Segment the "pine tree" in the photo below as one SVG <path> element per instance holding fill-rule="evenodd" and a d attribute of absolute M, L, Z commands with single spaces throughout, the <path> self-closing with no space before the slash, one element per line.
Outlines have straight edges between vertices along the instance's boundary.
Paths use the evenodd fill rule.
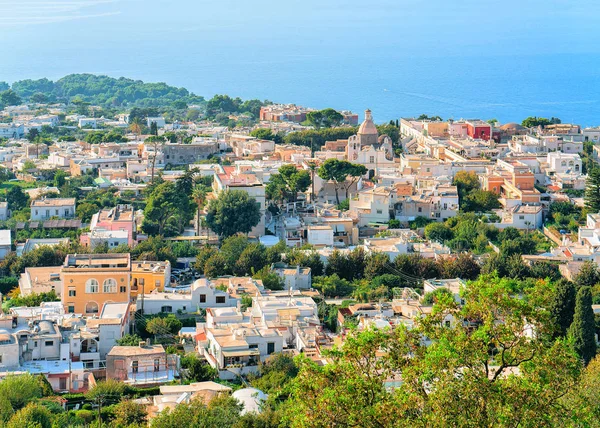
<path fill-rule="evenodd" d="M 556 282 L 556 288 L 549 310 L 557 329 L 554 337 L 565 336 L 573 320 L 577 292 L 575 286 L 572 282 L 563 279 Z"/>
<path fill-rule="evenodd" d="M 573 337 L 575 349 L 586 365 L 592 360 L 596 353 L 595 326 L 595 321 L 592 306 L 591 287 L 581 287 L 577 293 L 575 309 L 573 321 L 570 327 L 569 334 Z"/>
<path fill-rule="evenodd" d="M 588 176 L 586 183 L 585 195 L 584 199 L 585 201 L 585 205 L 591 212 L 596 213 L 600 212 L 600 168 L 597 167 L 590 170 Z"/>

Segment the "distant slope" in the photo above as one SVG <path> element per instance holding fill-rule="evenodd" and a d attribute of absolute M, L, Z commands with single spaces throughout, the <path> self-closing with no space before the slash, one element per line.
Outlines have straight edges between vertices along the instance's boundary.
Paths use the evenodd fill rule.
<path fill-rule="evenodd" d="M 54 82 L 45 78 L 36 80 L 27 79 L 13 83 L 12 88 L 18 95 L 27 100 L 46 97 L 50 101 L 70 101 L 77 97 L 87 102 L 108 107 L 129 106 L 138 106 L 143 107 L 172 105 L 175 101 L 187 104 L 203 104 L 205 101 L 203 97 L 197 96 L 186 89 L 170 86 L 165 83 L 146 83 L 140 80 L 135 80 L 122 77 L 117 79 L 102 75 L 84 74 L 70 74 Z"/>

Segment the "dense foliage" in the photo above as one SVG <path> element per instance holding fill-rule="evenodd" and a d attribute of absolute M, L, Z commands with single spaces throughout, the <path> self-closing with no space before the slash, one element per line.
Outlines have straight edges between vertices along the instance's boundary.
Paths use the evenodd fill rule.
<path fill-rule="evenodd" d="M 13 83 L 12 88 L 15 93 L 27 100 L 36 94 L 43 94 L 50 100 L 64 100 L 69 101 L 76 97 L 90 103 L 97 105 L 117 106 L 126 105 L 153 106 L 163 106 L 170 105 L 175 102 L 183 102 L 189 104 L 202 103 L 204 99 L 195 95 L 184 88 L 176 88 L 163 83 L 145 83 L 139 80 L 134 80 L 121 77 L 117 79 L 108 76 L 88 74 L 71 74 L 54 82 L 45 78 L 36 80 L 24 80 Z"/>

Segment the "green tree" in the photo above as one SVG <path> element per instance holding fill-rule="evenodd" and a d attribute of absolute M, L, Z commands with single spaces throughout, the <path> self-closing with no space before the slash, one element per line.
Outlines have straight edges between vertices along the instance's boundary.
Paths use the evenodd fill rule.
<path fill-rule="evenodd" d="M 113 379 L 108 379 L 103 381 L 100 381 L 85 393 L 85 398 L 90 401 L 98 402 L 100 399 L 103 403 L 110 401 L 117 403 L 126 392 L 126 385 L 123 383 Z"/>
<path fill-rule="evenodd" d="M 305 192 L 311 184 L 311 177 L 309 172 L 305 170 L 299 170 L 293 165 L 285 165 L 280 167 L 278 173 L 272 174 L 266 187 L 266 195 L 271 199 L 281 201 L 285 199 L 291 202 L 296 202 L 298 192 Z"/>
<path fill-rule="evenodd" d="M 158 128 L 157 123 L 153 121 L 150 125 L 150 134 L 155 135 L 153 136 L 158 136 Z"/>
<path fill-rule="evenodd" d="M 354 164 L 344 160 L 331 159 L 327 159 L 320 167 L 317 171 L 317 175 L 322 179 L 328 181 L 333 181 L 335 185 L 336 199 L 338 206 L 340 202 L 338 190 L 345 189 L 347 199 L 349 189 L 357 180 L 367 172 L 366 167 L 362 165 Z"/>
<path fill-rule="evenodd" d="M 266 258 L 267 254 L 266 249 L 263 245 L 259 243 L 249 245 L 244 249 L 239 258 L 235 263 L 234 270 L 235 275 L 242 276 L 254 273 L 252 272 L 257 272 L 265 266 L 268 262 Z"/>
<path fill-rule="evenodd" d="M 32 403 L 15 413 L 6 426 L 9 428 L 51 428 L 52 424 L 52 416 L 49 410 L 45 407 L 36 403 Z"/>
<path fill-rule="evenodd" d="M 594 313 L 592 307 L 592 300 L 591 289 L 587 286 L 583 286 L 577 291 L 575 310 L 572 323 L 569 329 L 569 334 L 573 337 L 575 349 L 586 365 L 592 360 L 596 354 L 595 325 Z"/>
<path fill-rule="evenodd" d="M 227 274 L 227 262 L 224 256 L 220 253 L 216 253 L 208 258 L 205 264 L 204 269 L 204 273 L 207 278 L 211 279 L 219 277 Z"/>
<path fill-rule="evenodd" d="M 591 212 L 596 213 L 600 212 L 600 167 L 595 167 L 590 170 L 586 182 L 586 186 L 584 198 L 585 205 L 587 209 Z"/>
<path fill-rule="evenodd" d="M 146 426 L 147 416 L 147 412 L 145 406 L 134 402 L 130 400 L 123 400 L 114 406 L 113 412 L 115 417 L 112 422 L 115 427 L 121 427 L 125 428 L 133 426 Z"/>
<path fill-rule="evenodd" d="M 192 217 L 194 209 L 190 202 L 189 195 L 183 191 L 177 183 L 167 182 L 163 182 L 154 187 L 148 197 L 146 206 L 144 210 L 144 220 L 142 224 L 142 230 L 151 235 L 175 236 L 182 232 L 184 227 L 188 224 Z"/>
<path fill-rule="evenodd" d="M 14 414 L 14 410 L 8 397 L 4 395 L 0 395 L 0 426 L 4 426 L 10 419 Z"/>
<path fill-rule="evenodd" d="M 13 211 L 17 211 L 27 207 L 29 200 L 29 196 L 22 191 L 21 187 L 17 186 L 13 186 L 7 191 L 6 198 L 9 210 Z"/>
<path fill-rule="evenodd" d="M 12 89 L 8 89 L 8 90 L 1 92 L 0 93 L 0 104 L 8 106 L 18 105 L 22 104 L 22 100 L 21 99 Z"/>
<path fill-rule="evenodd" d="M 442 243 L 446 241 L 451 240 L 454 236 L 453 231 L 445 223 L 434 222 L 427 225 L 424 230 L 425 237 L 429 240 L 438 242 Z"/>
<path fill-rule="evenodd" d="M 250 197 L 246 192 L 238 190 L 225 190 L 220 193 L 217 198 L 209 203 L 207 211 L 206 222 L 211 229 L 221 237 L 226 237 L 231 236 L 237 233 L 249 233 L 260 221 L 261 215 L 259 206 L 255 199 Z M 239 214 L 244 212 L 244 216 Z"/>
<path fill-rule="evenodd" d="M 90 222 L 91 218 L 95 214 L 99 211 L 99 206 L 94 203 L 84 202 L 76 206 L 76 214 L 78 218 L 82 220 L 82 222 L 86 223 Z"/>
<path fill-rule="evenodd" d="M 464 198 L 463 203 L 461 207 L 464 211 L 471 212 L 487 212 L 493 209 L 497 209 L 501 207 L 501 205 L 498 199 L 498 195 L 490 191 L 480 190 L 473 191 Z"/>
<path fill-rule="evenodd" d="M 126 334 L 121 338 L 116 340 L 117 345 L 122 346 L 139 346 L 140 342 L 144 340 L 141 337 L 136 334 Z"/>
<path fill-rule="evenodd" d="M 13 409 L 18 410 L 22 408 L 29 403 L 37 399 L 42 397 L 42 390 L 38 381 L 32 374 L 24 374 L 22 375 L 11 375 L 4 378 L 0 383 L 0 396 L 7 396 Z"/>
<path fill-rule="evenodd" d="M 291 384 L 291 395 L 286 411 L 286 418 L 292 427 L 315 426 L 373 427 L 446 426 L 512 426 L 516 421 L 525 426 L 569 425 L 574 413 L 566 409 L 559 400 L 571 390 L 578 377 L 581 365 L 568 341 L 547 342 L 549 313 L 541 309 L 546 303 L 544 290 L 549 286 L 544 281 L 530 286 L 520 282 L 487 276 L 468 284 L 460 295 L 467 303 L 459 307 L 451 296 L 439 296 L 430 314 L 417 318 L 411 329 L 399 326 L 392 331 L 370 329 L 350 334 L 342 346 L 327 353 L 329 364 L 319 365 L 307 358 L 299 358 L 300 371 Z M 385 387 L 386 381 L 401 371 L 403 380 L 392 392 Z M 522 332 L 530 327 L 537 334 L 527 338 Z M 456 322 L 443 323 L 451 315 Z M 429 339 L 428 345 L 421 339 L 425 336 Z M 519 375 L 510 375 L 516 369 Z"/>
<path fill-rule="evenodd" d="M 192 382 L 199 382 L 212 380 L 216 378 L 218 374 L 216 370 L 211 367 L 206 361 L 201 359 L 195 353 L 190 353 L 181 358 L 181 366 L 186 380 Z"/>
<path fill-rule="evenodd" d="M 281 277 L 271 270 L 269 266 L 265 266 L 254 274 L 252 278 L 262 281 L 263 285 L 266 289 L 276 291 L 284 289 L 284 283 Z"/>
<path fill-rule="evenodd" d="M 575 284 L 579 287 L 592 287 L 600 282 L 600 271 L 597 266 L 593 261 L 585 261 L 580 268 L 577 274 L 574 279 Z"/>
<path fill-rule="evenodd" d="M 551 317 L 556 327 L 555 337 L 564 336 L 567 334 L 569 328 L 572 323 L 575 309 L 576 295 L 576 289 L 573 282 L 562 279 L 556 282 L 554 292 L 549 307 Z"/>
<path fill-rule="evenodd" d="M 279 134 L 274 133 L 271 129 L 267 128 L 258 128 L 251 131 L 250 135 L 259 139 L 265 140 L 269 140 L 273 141 L 277 144 L 281 144 L 283 141 L 283 137 Z"/>
<path fill-rule="evenodd" d="M 371 280 L 376 277 L 384 274 L 389 273 L 390 257 L 385 253 L 374 252 L 366 256 L 365 259 L 364 277 L 369 280 Z"/>
<path fill-rule="evenodd" d="M 329 297 L 337 297 L 350 296 L 354 289 L 349 281 L 345 279 L 341 278 L 336 274 L 327 276 L 319 277 L 314 278 L 313 283 L 313 287 L 321 292 L 324 296 Z"/>
<path fill-rule="evenodd" d="M 332 108 L 322 109 L 324 110 L 314 111 L 308 112 L 306 121 L 317 129 L 324 128 L 330 128 L 339 126 L 342 123 L 344 116 Z"/>
<path fill-rule="evenodd" d="M 540 117 L 539 117 L 532 116 L 528 117 L 522 121 L 522 126 L 529 128 L 540 126 L 544 127 L 558 121 L 557 123 L 560 123 L 560 119 L 553 118 L 554 122 L 551 121 L 546 118 Z"/>
<path fill-rule="evenodd" d="M 235 398 L 225 395 L 218 395 L 209 402 L 207 406 L 202 400 L 193 400 L 188 404 L 181 404 L 175 407 L 172 411 L 166 410 L 162 412 L 152 420 L 151 428 L 175 428 L 186 427 L 209 428 L 219 427 L 220 428 L 234 428 L 239 418 L 243 406 Z"/>

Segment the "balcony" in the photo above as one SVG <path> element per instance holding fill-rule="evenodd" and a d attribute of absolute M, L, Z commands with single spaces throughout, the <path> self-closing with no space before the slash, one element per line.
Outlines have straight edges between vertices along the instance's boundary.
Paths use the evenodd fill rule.
<path fill-rule="evenodd" d="M 80 355 L 80 361 L 93 361 L 98 360 L 100 359 L 99 352 L 81 352 Z"/>

